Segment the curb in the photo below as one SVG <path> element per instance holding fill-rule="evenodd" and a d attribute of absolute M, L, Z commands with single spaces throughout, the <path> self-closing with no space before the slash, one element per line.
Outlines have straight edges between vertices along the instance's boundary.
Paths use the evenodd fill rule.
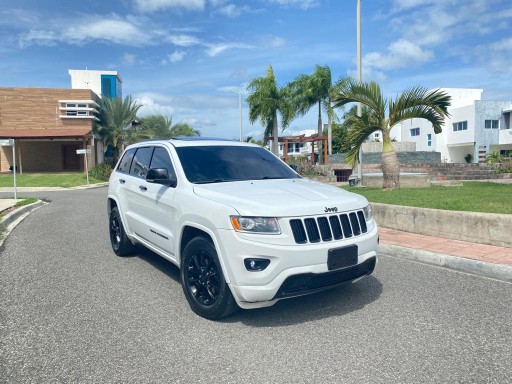
<path fill-rule="evenodd" d="M 500 264 L 497 264 L 459 257 L 441 254 L 423 250 L 408 248 L 390 244 L 380 244 L 379 250 L 383 255 L 387 255 L 436 266 L 442 267 L 453 270 L 494 279 L 506 282 L 512 283 L 512 266 Z"/>
<path fill-rule="evenodd" d="M 99 188 L 110 185 L 109 184 L 108 180 L 107 182 L 98 183 L 94 184 L 78 186 L 74 187 L 66 188 L 66 190 L 71 190 L 90 189 Z"/>
<path fill-rule="evenodd" d="M 17 187 L 18 193 L 29 192 L 55 192 L 68 191 L 89 189 L 93 189 L 108 186 L 109 182 L 98 183 L 94 184 L 77 186 L 68 188 L 60 187 Z M 13 189 L 12 187 L 0 187 L 0 193 L 12 193 Z"/>
<path fill-rule="evenodd" d="M 37 202 L 27 205 L 21 207 L 14 210 L 6 215 L 1 219 L 0 226 L 0 233 L 5 232 L 11 224 L 17 220 L 22 216 L 29 213 L 34 210 L 38 208 L 45 203 L 39 199 Z"/>

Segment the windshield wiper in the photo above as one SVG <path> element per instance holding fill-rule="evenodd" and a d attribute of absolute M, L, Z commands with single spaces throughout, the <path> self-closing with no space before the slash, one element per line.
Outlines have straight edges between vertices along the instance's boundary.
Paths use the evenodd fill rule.
<path fill-rule="evenodd" d="M 218 178 L 220 179 L 207 180 L 203 181 L 197 181 L 193 183 L 196 184 L 202 184 L 217 183 L 228 182 L 233 180 L 228 180 L 222 179 Z"/>

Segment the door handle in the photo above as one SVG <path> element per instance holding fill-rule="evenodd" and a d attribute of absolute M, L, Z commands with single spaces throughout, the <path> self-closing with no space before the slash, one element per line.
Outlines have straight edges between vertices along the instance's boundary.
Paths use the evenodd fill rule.
<path fill-rule="evenodd" d="M 139 188 L 141 191 L 147 191 L 147 187 L 146 187 L 142 185 L 140 185 Z"/>
<path fill-rule="evenodd" d="M 119 181 L 121 184 L 125 184 L 125 180 L 123 179 L 119 179 Z"/>

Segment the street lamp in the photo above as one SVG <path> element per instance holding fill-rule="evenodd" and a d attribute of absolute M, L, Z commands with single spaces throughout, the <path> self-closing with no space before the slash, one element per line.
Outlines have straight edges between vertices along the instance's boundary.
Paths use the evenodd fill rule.
<path fill-rule="evenodd" d="M 361 0 L 357 0 L 357 9 L 356 13 L 357 21 L 357 72 L 358 82 L 361 83 L 362 81 L 362 70 L 361 47 Z M 358 177 L 358 181 L 361 182 L 362 180 L 362 144 L 359 149 L 358 156 L 358 163 L 357 167 Z M 360 118 L 362 115 L 362 107 L 361 103 L 358 103 L 357 108 L 357 114 Z"/>
<path fill-rule="evenodd" d="M 240 117 L 239 115 L 240 135 L 240 142 L 244 141 L 243 140 L 242 123 L 242 92 L 240 91 L 228 91 L 228 92 L 236 94 L 239 96 L 239 111 Z"/>

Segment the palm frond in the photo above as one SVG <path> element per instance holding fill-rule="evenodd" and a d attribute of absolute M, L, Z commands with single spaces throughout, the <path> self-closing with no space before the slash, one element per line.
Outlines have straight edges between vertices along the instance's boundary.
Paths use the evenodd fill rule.
<path fill-rule="evenodd" d="M 357 102 L 367 106 L 378 116 L 382 119 L 384 119 L 387 105 L 387 101 L 382 94 L 380 87 L 376 82 L 370 82 L 360 83 L 356 80 L 348 77 L 340 79 L 335 86 L 332 94 L 333 108 L 338 108 L 350 103 Z"/>
<path fill-rule="evenodd" d="M 422 87 L 414 87 L 406 90 L 395 101 L 390 102 L 389 109 L 389 119 L 391 127 L 405 120 L 413 118 L 420 118 L 428 120 L 432 125 L 436 134 L 441 132 L 445 117 L 449 116 L 448 109 L 450 105 L 451 97 L 441 90 L 428 90 Z"/>
<path fill-rule="evenodd" d="M 346 161 L 353 166 L 354 166 L 356 162 L 359 149 L 366 140 L 368 136 L 377 131 L 382 131 L 381 127 L 375 119 L 374 120 L 370 114 L 364 114 L 360 117 L 356 116 L 351 119 L 351 128 L 348 132 L 348 140 L 350 144 L 350 149 L 346 153 Z"/>

